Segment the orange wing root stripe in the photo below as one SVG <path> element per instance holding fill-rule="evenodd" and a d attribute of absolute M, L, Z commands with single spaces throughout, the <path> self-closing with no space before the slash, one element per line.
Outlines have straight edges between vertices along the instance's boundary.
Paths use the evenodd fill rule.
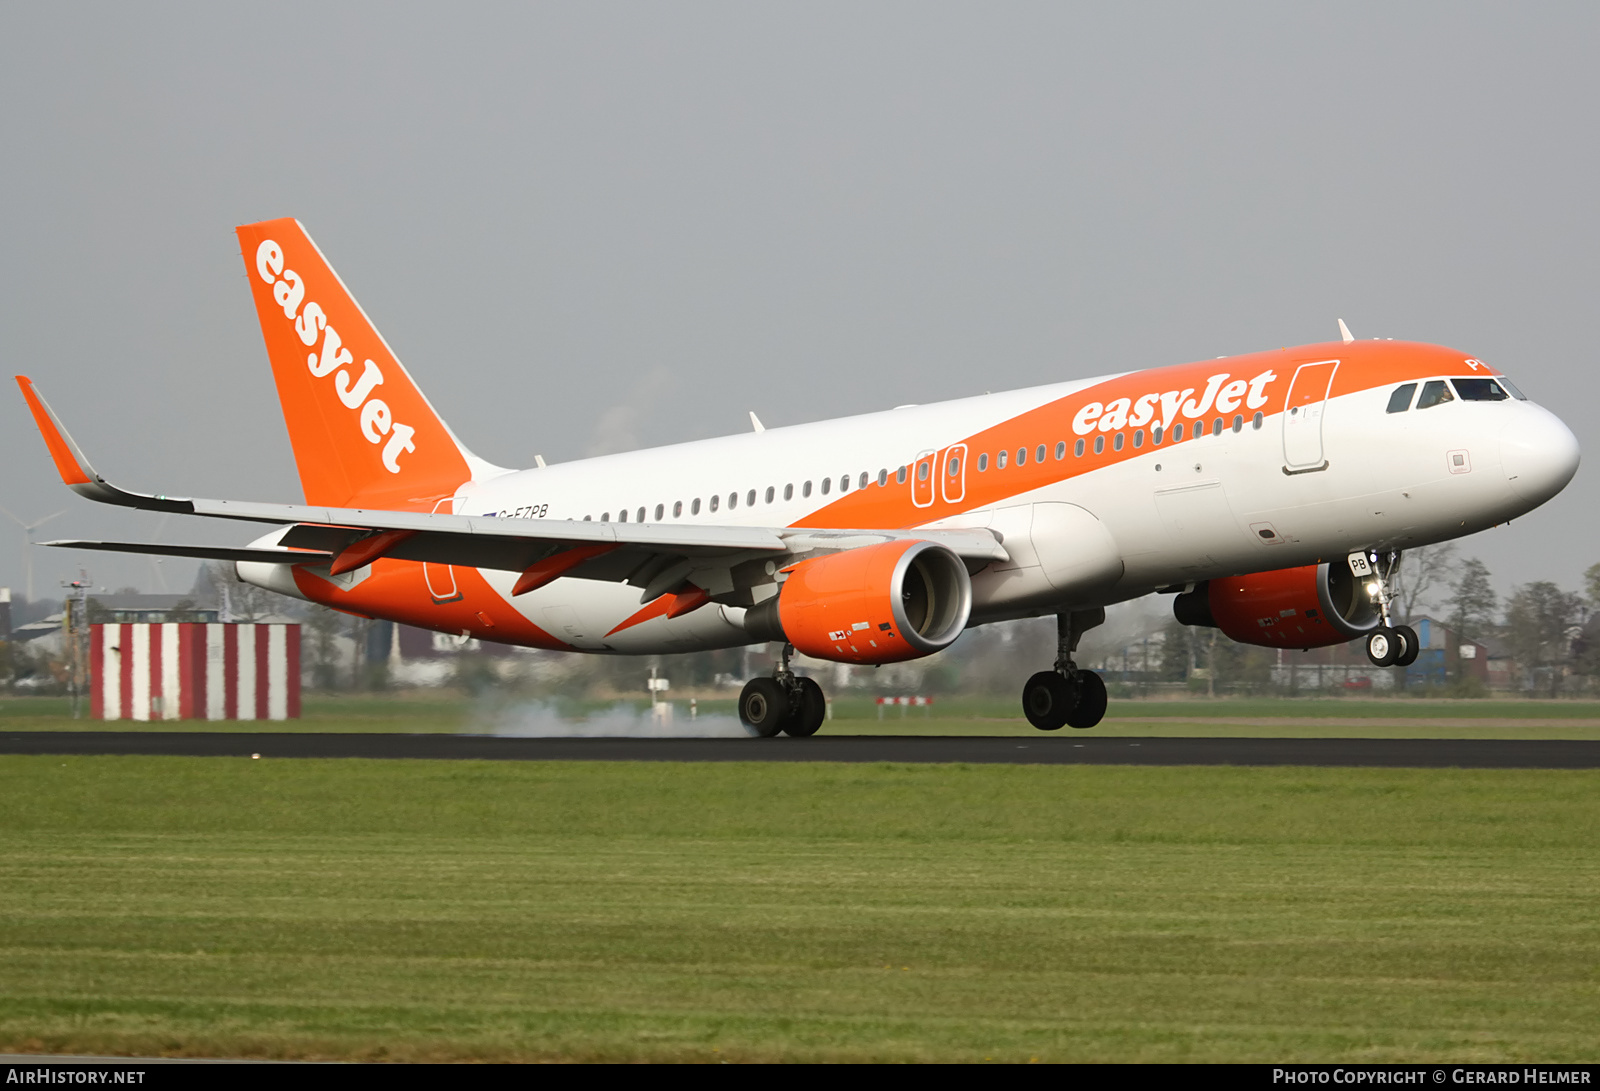
<path fill-rule="evenodd" d="M 532 565 L 523 572 L 512 589 L 513 597 L 533 591 L 553 581 L 585 561 L 608 552 L 616 548 L 614 544 L 599 544 L 574 547 L 546 558 Z"/>
<path fill-rule="evenodd" d="M 670 619 L 692 612 L 711 601 L 711 596 L 701 588 L 692 586 L 687 590 L 674 594 L 664 594 L 653 600 L 609 631 L 606 637 L 659 617 Z"/>
<path fill-rule="evenodd" d="M 394 546 L 414 536 L 416 532 L 409 530 L 389 530 L 361 539 L 342 550 L 330 564 L 330 574 L 337 576 L 365 566 L 382 556 Z"/>
<path fill-rule="evenodd" d="M 31 379 L 18 375 L 16 379 L 63 482 L 68 485 L 91 484 L 93 479 L 79 461 L 50 410 L 46 407 L 35 391 Z"/>

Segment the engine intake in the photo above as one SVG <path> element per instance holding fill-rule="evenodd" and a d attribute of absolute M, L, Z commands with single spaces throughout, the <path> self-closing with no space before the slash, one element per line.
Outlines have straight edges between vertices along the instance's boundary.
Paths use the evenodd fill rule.
<path fill-rule="evenodd" d="M 1378 611 L 1361 583 L 1343 562 L 1317 564 L 1207 581 L 1176 597 L 1173 616 L 1184 625 L 1216 627 L 1237 642 L 1269 647 L 1313 648 L 1339 644 L 1364 635 L 1380 625 Z"/>
<path fill-rule="evenodd" d="M 799 651 L 814 658 L 853 663 L 891 663 L 922 657 L 947 647 L 964 631 L 972 606 L 971 584 L 964 562 L 948 548 L 930 541 L 892 541 L 801 561 L 785 569 L 787 577 L 776 597 L 747 610 L 743 626 L 754 638 L 787 641 Z"/>

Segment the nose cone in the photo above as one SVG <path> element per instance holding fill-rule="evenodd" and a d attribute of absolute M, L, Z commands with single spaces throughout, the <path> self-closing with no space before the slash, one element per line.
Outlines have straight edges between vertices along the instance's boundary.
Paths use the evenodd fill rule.
<path fill-rule="evenodd" d="M 1501 462 L 1511 488 L 1532 505 L 1542 504 L 1560 492 L 1573 477 L 1579 464 L 1580 454 L 1576 438 L 1563 422 L 1553 414 L 1539 406 L 1524 403 L 1517 406 L 1517 417 L 1506 424 L 1500 435 Z"/>

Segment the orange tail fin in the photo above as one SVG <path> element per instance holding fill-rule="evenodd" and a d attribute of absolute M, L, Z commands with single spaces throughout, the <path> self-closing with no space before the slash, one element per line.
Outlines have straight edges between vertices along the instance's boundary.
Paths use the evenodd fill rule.
<path fill-rule="evenodd" d="M 503 472 L 470 454 L 444 423 L 297 220 L 279 219 L 238 227 L 237 232 L 307 504 L 431 511 L 466 481 Z"/>

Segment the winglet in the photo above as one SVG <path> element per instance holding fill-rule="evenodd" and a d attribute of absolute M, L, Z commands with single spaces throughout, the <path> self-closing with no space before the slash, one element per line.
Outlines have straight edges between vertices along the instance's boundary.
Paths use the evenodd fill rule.
<path fill-rule="evenodd" d="M 15 377 L 53 461 L 64 483 L 77 493 L 91 500 L 124 506 L 189 514 L 193 512 L 193 502 L 126 492 L 106 482 L 94 469 L 53 411 L 36 390 L 30 378 L 20 375 Z"/>
<path fill-rule="evenodd" d="M 35 389 L 31 378 L 19 375 L 16 379 L 49 452 L 64 483 L 72 487 L 94 484 L 98 476 L 52 410 Z"/>
<path fill-rule="evenodd" d="M 1355 339 L 1342 318 L 1338 321 L 1342 341 L 1346 343 L 1353 342 Z"/>

